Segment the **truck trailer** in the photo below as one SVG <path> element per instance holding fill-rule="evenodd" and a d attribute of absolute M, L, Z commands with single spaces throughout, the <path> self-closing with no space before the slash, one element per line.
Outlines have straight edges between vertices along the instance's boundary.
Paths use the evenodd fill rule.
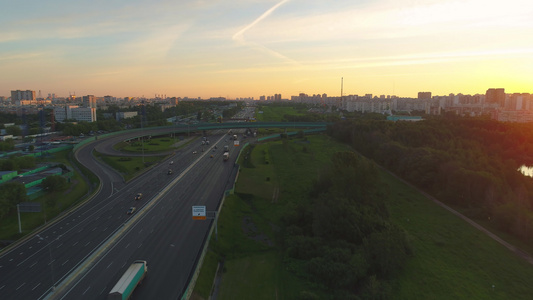
<path fill-rule="evenodd" d="M 125 300 L 129 299 L 137 285 L 141 284 L 147 273 L 147 262 L 142 260 L 136 260 L 130 266 L 111 290 L 108 296 L 108 300 Z"/>

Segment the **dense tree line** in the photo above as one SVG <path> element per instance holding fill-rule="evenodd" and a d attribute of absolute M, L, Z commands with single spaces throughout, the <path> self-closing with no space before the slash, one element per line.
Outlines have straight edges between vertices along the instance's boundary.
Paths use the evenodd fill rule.
<path fill-rule="evenodd" d="M 4 141 L 0 141 L 0 151 L 11 151 L 15 149 L 15 143 L 13 139 L 8 139 Z"/>
<path fill-rule="evenodd" d="M 4 159 L 0 159 L 0 171 L 14 171 L 16 170 L 20 172 L 24 169 L 31 169 L 35 168 L 36 164 L 36 161 L 35 157 L 31 156 L 14 156 Z"/>
<path fill-rule="evenodd" d="M 380 179 L 374 163 L 352 152 L 341 152 L 334 155 L 332 166 L 322 170 L 320 178 L 316 180 L 308 202 L 292 209 L 283 218 L 286 233 L 285 237 L 286 263 L 297 273 L 321 285 L 329 291 L 333 291 L 335 298 L 351 299 L 357 296 L 366 299 L 386 299 L 390 297 L 388 293 L 391 289 L 388 283 L 402 268 L 411 253 L 411 249 L 404 231 L 390 221 L 384 200 L 386 196 L 380 187 Z"/>
<path fill-rule="evenodd" d="M 364 120 L 339 122 L 329 128 L 329 133 L 340 140 L 350 144 L 362 154 L 373 159 L 402 177 L 445 202 L 462 207 L 469 216 L 489 221 L 499 228 L 525 240 L 530 240 L 533 236 L 533 179 L 524 176 L 516 170 L 521 164 L 533 166 L 533 124 L 502 123 L 486 119 L 462 118 L 437 118 L 418 122 L 395 122 Z"/>
<path fill-rule="evenodd" d="M 303 115 L 290 115 L 288 114 L 284 115 L 282 120 L 285 122 L 332 122 L 339 121 L 340 117 L 339 116 L 335 114 L 317 113 L 307 113 Z"/>

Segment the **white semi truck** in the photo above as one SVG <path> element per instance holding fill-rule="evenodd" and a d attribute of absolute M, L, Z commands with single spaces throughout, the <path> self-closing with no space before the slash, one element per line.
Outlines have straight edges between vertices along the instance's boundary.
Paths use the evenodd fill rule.
<path fill-rule="evenodd" d="M 141 284 L 147 273 L 147 262 L 142 260 L 136 260 L 129 267 L 109 293 L 108 300 L 126 300 L 130 297 L 137 285 Z"/>

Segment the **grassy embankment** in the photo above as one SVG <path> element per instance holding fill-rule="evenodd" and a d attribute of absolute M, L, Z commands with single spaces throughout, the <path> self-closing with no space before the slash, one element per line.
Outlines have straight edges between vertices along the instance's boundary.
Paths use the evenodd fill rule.
<path fill-rule="evenodd" d="M 262 106 L 261 109 L 262 113 L 258 113 L 260 109 L 256 109 L 255 115 L 257 121 L 266 122 L 282 122 L 285 115 L 304 115 L 306 112 L 301 109 L 296 108 L 287 106 L 277 106 L 270 105 L 266 106 Z M 261 128 L 257 130 L 259 136 L 267 136 L 278 133 L 282 133 L 286 131 L 284 128 Z M 291 131 L 291 129 L 287 127 L 287 131 Z M 302 129 L 295 129 L 295 131 Z"/>
<path fill-rule="evenodd" d="M 75 174 L 71 177 L 71 181 L 67 190 L 53 193 L 46 193 L 32 201 L 41 203 L 42 212 L 36 213 L 21 213 L 22 234 L 18 234 L 18 218 L 16 210 L 0 222 L 0 240 L 16 240 L 52 219 L 68 208 L 80 201 L 87 192 L 89 187 L 79 173 L 75 171 Z M 42 158 L 37 158 L 37 163 L 44 163 L 48 162 L 61 163 L 72 169 L 72 166 L 68 158 L 70 150 L 67 150 L 55 153 L 48 157 Z"/>
<path fill-rule="evenodd" d="M 225 263 L 219 299 L 297 299 L 302 291 L 312 291 L 321 295 L 324 291 L 317 291 L 313 284 L 305 281 L 286 270 L 282 260 L 281 233 L 281 217 L 288 207 L 305 200 L 307 192 L 320 167 L 327 162 L 333 153 L 348 148 L 343 145 L 335 143 L 325 136 L 309 136 L 308 142 L 301 140 L 293 140 L 286 144 L 279 142 L 258 145 L 250 152 L 245 150 L 241 156 L 241 169 L 235 195 L 227 197 L 219 221 L 219 241 L 212 240 L 210 246 L 213 251 L 209 252 L 195 290 L 197 297 L 206 299 L 210 291 L 214 273 L 217 266 L 217 257 L 225 255 Z"/>
<path fill-rule="evenodd" d="M 323 137 L 309 137 L 310 143 L 306 145 L 293 140 L 288 146 L 276 142 L 257 146 L 249 156 L 243 155 L 243 165 L 236 188 L 236 194 L 228 197 L 220 215 L 219 228 L 219 241 L 212 240 L 210 246 L 213 251 L 209 251 L 195 290 L 195 296 L 199 299 L 208 297 L 219 257 L 224 255 L 226 260 L 218 299 L 296 299 L 301 291 L 309 290 L 327 297 L 326 291 L 316 291 L 311 284 L 286 271 L 281 258 L 280 235 L 280 217 L 291 201 L 306 201 L 306 193 L 313 178 L 317 176 L 318 166 L 328 158 L 331 151 L 345 147 Z M 406 268 L 394 283 L 396 299 L 530 299 L 533 294 L 533 267 L 479 231 L 424 197 L 415 190 L 382 171 L 383 187 L 389 190 L 388 206 L 392 220 L 408 231 L 414 253 Z M 268 246 L 268 241 L 273 242 L 273 246 Z M 275 196 L 279 188 L 279 197 Z M 252 162 L 244 162 L 245 158 Z"/>

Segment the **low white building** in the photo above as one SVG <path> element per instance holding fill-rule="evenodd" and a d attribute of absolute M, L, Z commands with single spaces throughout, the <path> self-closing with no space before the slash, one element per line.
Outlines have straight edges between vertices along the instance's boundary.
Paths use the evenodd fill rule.
<path fill-rule="evenodd" d="M 96 112 L 96 108 L 84 107 L 74 106 L 68 105 L 64 107 L 58 107 L 54 108 L 54 117 L 57 122 L 62 122 L 66 119 L 73 119 L 78 121 L 93 122 L 97 121 Z"/>
<path fill-rule="evenodd" d="M 118 121 L 122 119 L 131 118 L 136 116 L 139 114 L 135 111 L 133 112 L 117 112 L 116 115 L 116 120 Z"/>

